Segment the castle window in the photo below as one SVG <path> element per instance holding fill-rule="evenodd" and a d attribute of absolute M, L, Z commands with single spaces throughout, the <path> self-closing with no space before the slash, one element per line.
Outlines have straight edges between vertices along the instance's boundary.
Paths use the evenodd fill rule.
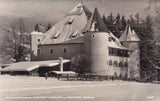
<path fill-rule="evenodd" d="M 111 37 L 108 37 L 108 40 L 109 42 L 113 40 L 115 43 L 115 38 Z"/>
<path fill-rule="evenodd" d="M 113 65 L 116 67 L 118 67 L 118 62 L 116 61 L 114 61 Z"/>
<path fill-rule="evenodd" d="M 109 47 L 109 55 L 112 55 L 112 48 Z"/>
<path fill-rule="evenodd" d="M 112 56 L 116 56 L 125 57 L 129 57 L 128 50 L 121 49 L 113 48 L 109 47 L 109 55 Z"/>
<path fill-rule="evenodd" d="M 125 62 L 124 65 L 124 67 L 128 67 L 128 62 Z"/>
<path fill-rule="evenodd" d="M 64 49 L 64 53 L 67 53 L 67 49 L 65 47 Z"/>
<path fill-rule="evenodd" d="M 112 37 L 112 39 L 115 43 L 115 38 Z"/>
<path fill-rule="evenodd" d="M 123 62 L 121 60 L 119 63 L 119 67 L 123 68 Z"/>
<path fill-rule="evenodd" d="M 50 49 L 50 54 L 53 54 L 53 49 Z"/>
<path fill-rule="evenodd" d="M 117 55 L 122 57 L 123 55 L 123 50 L 122 49 L 118 49 L 118 51 Z"/>
<path fill-rule="evenodd" d="M 112 53 L 115 57 L 117 54 L 117 49 L 115 48 L 112 49 L 113 53 Z"/>
<path fill-rule="evenodd" d="M 37 39 L 38 42 L 40 42 L 40 39 Z"/>
<path fill-rule="evenodd" d="M 129 57 L 128 50 L 125 50 L 125 57 Z"/>
<path fill-rule="evenodd" d="M 94 35 L 91 36 L 94 37 Z"/>
<path fill-rule="evenodd" d="M 112 56 L 117 56 L 117 50 L 118 49 L 114 48 L 109 47 L 109 55 Z"/>
<path fill-rule="evenodd" d="M 108 37 L 108 38 L 109 43 L 112 39 L 111 37 Z"/>
<path fill-rule="evenodd" d="M 122 41 L 121 43 L 123 45 L 124 45 Z"/>
<path fill-rule="evenodd" d="M 109 60 L 109 64 L 111 67 L 112 63 L 112 60 Z"/>
<path fill-rule="evenodd" d="M 38 47 L 37 51 L 38 56 L 41 52 L 39 48 Z"/>

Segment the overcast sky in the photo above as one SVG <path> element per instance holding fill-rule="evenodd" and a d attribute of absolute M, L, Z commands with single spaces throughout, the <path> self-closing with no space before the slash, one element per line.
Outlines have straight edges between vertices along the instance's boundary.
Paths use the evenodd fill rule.
<path fill-rule="evenodd" d="M 19 15 L 27 16 L 31 17 L 35 17 L 39 19 L 44 19 L 50 21 L 57 21 L 64 17 L 70 10 L 80 2 L 80 0 L 0 0 L 0 13 L 9 13 Z M 139 14 L 142 16 L 146 15 L 145 9 L 147 6 L 147 0 L 83 0 L 84 4 L 92 11 L 97 6 L 101 14 L 109 15 L 110 12 L 113 12 L 113 14 L 117 14 L 118 13 L 123 14 L 127 16 L 131 14 L 141 13 Z"/>

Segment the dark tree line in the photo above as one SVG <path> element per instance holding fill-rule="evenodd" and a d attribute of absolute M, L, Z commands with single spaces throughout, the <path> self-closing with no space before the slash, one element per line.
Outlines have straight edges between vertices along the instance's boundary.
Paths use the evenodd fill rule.
<path fill-rule="evenodd" d="M 110 13 L 110 15 L 106 17 L 107 16 L 103 15 L 103 20 L 106 25 L 106 26 L 115 36 L 119 38 L 122 32 L 122 30 L 123 32 L 127 24 L 127 21 L 124 15 L 120 16 L 122 15 L 118 14 L 117 13 L 116 17 L 112 15 L 114 14 Z"/>
<path fill-rule="evenodd" d="M 158 48 L 159 46 L 155 43 L 157 42 L 155 38 L 153 26 L 153 22 L 152 18 L 148 15 L 146 18 L 142 19 L 139 14 L 134 15 L 130 15 L 129 19 L 126 19 L 124 15 L 117 14 L 115 17 L 111 12 L 110 15 L 106 17 L 107 16 L 103 16 L 103 21 L 105 22 L 106 26 L 115 36 L 119 38 L 124 30 L 127 24 L 130 24 L 131 28 L 135 30 L 135 31 L 139 37 L 141 41 L 140 42 L 140 67 L 141 77 L 144 79 L 155 79 L 156 73 L 155 65 L 156 66 L 158 66 L 160 64 L 159 61 L 160 60 Z"/>

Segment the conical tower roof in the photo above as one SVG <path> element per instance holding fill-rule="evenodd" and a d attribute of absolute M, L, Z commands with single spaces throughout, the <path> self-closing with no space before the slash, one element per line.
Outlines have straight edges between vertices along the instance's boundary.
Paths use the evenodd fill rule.
<path fill-rule="evenodd" d="M 83 31 L 83 32 L 92 31 L 98 31 L 105 32 L 109 32 L 109 31 L 104 23 L 100 14 L 97 8 L 95 8 L 94 12 L 88 22 L 86 26 Z"/>
<path fill-rule="evenodd" d="M 130 25 L 127 25 L 124 32 L 122 34 L 120 38 L 119 39 L 121 42 L 126 41 L 140 41 L 139 37 L 137 35 L 133 29 L 132 31 Z"/>

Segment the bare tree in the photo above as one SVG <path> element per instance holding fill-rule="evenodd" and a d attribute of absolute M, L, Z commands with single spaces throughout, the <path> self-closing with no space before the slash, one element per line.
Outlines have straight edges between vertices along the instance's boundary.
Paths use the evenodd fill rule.
<path fill-rule="evenodd" d="M 29 35 L 26 32 L 23 19 L 18 19 L 18 20 L 11 23 L 9 27 L 6 28 L 3 34 L 1 49 L 1 52 L 2 50 L 4 56 L 8 55 L 10 59 L 16 62 L 21 61 L 25 61 L 26 54 L 30 53 L 29 52 L 29 37 L 28 39 Z"/>

